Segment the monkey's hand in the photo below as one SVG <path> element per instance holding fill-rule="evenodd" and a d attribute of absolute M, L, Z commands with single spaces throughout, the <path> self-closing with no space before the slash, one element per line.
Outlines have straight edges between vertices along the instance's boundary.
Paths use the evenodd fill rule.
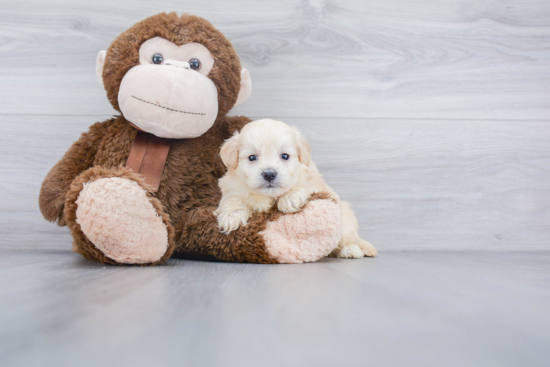
<path fill-rule="evenodd" d="M 294 188 L 289 191 L 280 197 L 278 200 L 277 206 L 279 210 L 284 213 L 293 213 L 298 211 L 307 203 L 311 193 L 307 190 L 303 188 Z"/>

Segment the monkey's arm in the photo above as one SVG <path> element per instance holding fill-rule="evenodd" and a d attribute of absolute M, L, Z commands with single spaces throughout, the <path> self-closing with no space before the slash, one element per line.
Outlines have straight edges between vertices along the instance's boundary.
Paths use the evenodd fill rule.
<path fill-rule="evenodd" d="M 183 228 L 176 228 L 176 247 L 174 252 L 175 256 L 192 257 L 201 257 L 232 262 L 261 263 L 277 263 L 267 251 L 263 237 L 259 232 L 267 226 L 267 213 L 254 214 L 249 220 L 247 226 L 241 226 L 227 235 L 220 232 L 217 219 L 213 214 L 216 207 L 205 206 L 186 213 L 181 224 Z"/>
<path fill-rule="evenodd" d="M 91 126 L 88 132 L 82 134 L 78 140 L 72 145 L 62 158 L 50 171 L 42 183 L 39 199 L 39 205 L 41 212 L 46 220 L 54 222 L 61 226 L 66 225 L 63 215 L 66 194 L 68 191 L 71 183 L 79 174 L 93 165 L 98 146 L 106 132 L 109 121 L 103 122 L 99 122 Z"/>

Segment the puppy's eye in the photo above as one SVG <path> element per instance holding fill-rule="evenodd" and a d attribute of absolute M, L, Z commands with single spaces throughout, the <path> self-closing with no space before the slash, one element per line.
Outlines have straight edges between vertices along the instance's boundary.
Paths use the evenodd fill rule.
<path fill-rule="evenodd" d="M 199 59 L 194 58 L 189 60 L 189 64 L 191 69 L 198 71 L 201 69 L 202 65 Z"/>
<path fill-rule="evenodd" d="M 255 155 L 252 155 L 248 157 L 249 161 L 250 161 L 252 162 L 257 160 L 259 158 Z"/>
<path fill-rule="evenodd" d="M 284 160 L 288 160 L 290 157 L 288 154 L 284 153 L 281 155 L 281 158 Z"/>
<path fill-rule="evenodd" d="M 162 64 L 164 60 L 163 56 L 161 54 L 157 53 L 153 55 L 151 61 L 154 64 Z"/>

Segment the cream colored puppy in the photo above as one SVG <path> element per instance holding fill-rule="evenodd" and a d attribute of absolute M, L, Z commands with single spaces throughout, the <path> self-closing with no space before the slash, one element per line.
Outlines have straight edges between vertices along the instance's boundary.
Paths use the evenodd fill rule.
<path fill-rule="evenodd" d="M 345 258 L 359 258 L 365 256 L 375 256 L 377 252 L 373 245 L 359 237 L 357 220 L 348 203 L 342 200 L 324 181 L 316 166 L 311 160 L 309 144 L 296 127 L 292 127 L 282 122 L 269 119 L 263 119 L 249 123 L 223 144 L 220 154 L 223 162 L 229 170 L 219 181 L 222 197 L 218 208 L 214 213 L 217 217 L 219 227 L 222 232 L 228 233 L 246 224 L 252 213 L 268 211 L 275 204 L 282 213 L 291 213 L 299 211 L 307 202 L 312 193 L 326 191 L 338 202 L 342 212 L 342 237 L 337 248 L 329 256 Z"/>

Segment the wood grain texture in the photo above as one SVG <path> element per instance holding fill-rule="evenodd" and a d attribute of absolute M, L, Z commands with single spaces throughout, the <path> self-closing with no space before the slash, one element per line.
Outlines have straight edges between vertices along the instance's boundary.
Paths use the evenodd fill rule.
<path fill-rule="evenodd" d="M 230 38 L 252 76 L 254 91 L 250 100 L 238 109 L 237 113 L 256 116 L 313 117 L 532 119 L 550 119 L 550 3 L 546 0 L 515 0 L 501 1 L 451 0 L 442 1 L 414 0 L 325 1 L 321 0 L 249 1 L 104 1 L 23 0 L 3 3 L 0 15 L 0 114 L 111 114 L 112 110 L 95 79 L 94 62 L 98 51 L 106 48 L 117 35 L 137 21 L 161 11 L 178 10 L 204 16 Z"/>
<path fill-rule="evenodd" d="M 150 268 L 105 266 L 87 261 L 67 251 L 0 251 L 0 351 L 3 366 L 92 366 L 105 365 L 128 366 L 320 366 L 424 366 L 464 367 L 547 366 L 549 358 L 550 323 L 549 312 L 550 252 L 527 253 L 465 252 L 396 252 L 384 254 L 375 259 L 350 260 L 326 259 L 318 263 L 302 265 L 245 265 L 171 260 L 166 266 Z"/>
<path fill-rule="evenodd" d="M 351 202 L 359 220 L 363 237 L 374 243 L 380 251 L 433 249 L 524 250 L 550 249 L 550 144 L 550 125 L 544 121 L 505 121 L 346 119 L 288 118 L 286 122 L 297 125 L 310 140 L 314 160 L 329 184 L 345 199 Z M 0 212 L 2 216 L 0 246 L 4 248 L 68 248 L 68 234 L 43 220 L 38 212 L 37 201 L 41 181 L 74 140 L 93 123 L 108 117 L 84 116 L 0 116 L 0 124 L 5 130 L 0 136 Z"/>

